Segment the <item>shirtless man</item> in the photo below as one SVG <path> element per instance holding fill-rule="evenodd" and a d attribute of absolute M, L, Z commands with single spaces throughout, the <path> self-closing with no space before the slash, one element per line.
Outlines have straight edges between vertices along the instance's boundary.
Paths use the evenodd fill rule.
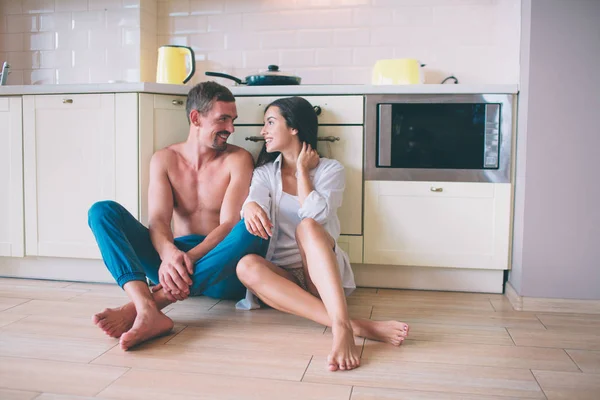
<path fill-rule="evenodd" d="M 126 350 L 142 342 L 170 331 L 174 322 L 159 310 L 167 305 L 194 295 L 203 295 L 224 299 L 241 299 L 244 295 L 245 289 L 236 276 L 235 271 L 238 261 L 247 254 L 265 254 L 267 246 L 266 241 L 249 233 L 240 219 L 240 209 L 248 193 L 253 170 L 253 159 L 247 151 L 226 142 L 234 130 L 233 122 L 237 117 L 235 99 L 227 88 L 214 82 L 204 82 L 191 89 L 188 95 L 186 109 L 190 126 L 187 141 L 169 146 L 155 153 L 150 163 L 149 206 L 149 229 L 145 227 L 120 205 L 112 201 L 104 201 L 94 204 L 89 211 L 89 225 L 95 236 L 108 270 L 132 301 L 119 308 L 105 310 L 93 316 L 93 322 L 108 335 L 120 339 L 121 349 Z M 146 277 L 157 285 L 151 293 L 148 287 Z"/>

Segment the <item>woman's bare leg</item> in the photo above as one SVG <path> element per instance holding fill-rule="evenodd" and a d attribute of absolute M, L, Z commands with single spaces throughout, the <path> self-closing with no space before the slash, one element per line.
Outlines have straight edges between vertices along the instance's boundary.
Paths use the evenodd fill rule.
<path fill-rule="evenodd" d="M 238 276 L 245 286 L 254 292 L 262 301 L 279 310 L 306 318 L 326 326 L 332 327 L 332 323 L 322 301 L 299 287 L 293 280 L 293 276 L 288 272 L 257 255 L 248 255 L 241 260 L 237 269 Z M 354 335 L 370 338 L 369 339 L 387 342 L 397 346 L 401 344 L 407 333 L 407 325 L 396 321 L 350 320 Z"/>

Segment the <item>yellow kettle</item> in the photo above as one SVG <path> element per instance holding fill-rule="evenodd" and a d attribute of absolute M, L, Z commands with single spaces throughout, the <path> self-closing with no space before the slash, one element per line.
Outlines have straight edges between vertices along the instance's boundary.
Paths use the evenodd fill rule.
<path fill-rule="evenodd" d="M 157 74 L 156 79 L 157 83 L 176 84 L 182 84 L 186 83 L 191 79 L 195 72 L 195 55 L 193 49 L 187 46 L 169 45 L 159 47 L 158 52 Z"/>
<path fill-rule="evenodd" d="M 404 59 L 390 59 L 378 60 L 373 67 L 372 76 L 372 84 L 377 85 L 389 85 L 412 84 L 420 84 L 424 83 L 424 75 L 421 67 L 426 66 L 415 59 L 402 58 Z"/>

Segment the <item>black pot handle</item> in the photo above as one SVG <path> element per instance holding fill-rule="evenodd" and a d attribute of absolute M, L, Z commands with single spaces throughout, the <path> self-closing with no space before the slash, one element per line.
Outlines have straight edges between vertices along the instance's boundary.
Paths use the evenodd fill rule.
<path fill-rule="evenodd" d="M 209 76 L 220 77 L 230 79 L 234 81 L 239 84 L 244 84 L 244 82 L 240 79 L 231 75 L 223 73 L 215 72 L 205 72 L 205 75 Z"/>

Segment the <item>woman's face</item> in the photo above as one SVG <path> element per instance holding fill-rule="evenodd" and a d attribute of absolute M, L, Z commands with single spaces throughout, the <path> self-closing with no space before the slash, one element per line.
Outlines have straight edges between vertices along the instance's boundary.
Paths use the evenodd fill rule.
<path fill-rule="evenodd" d="M 294 142 L 297 138 L 297 130 L 289 127 L 277 106 L 271 106 L 266 111 L 264 117 L 264 125 L 261 131 L 261 135 L 265 138 L 267 152 L 279 152 L 283 151 Z"/>

